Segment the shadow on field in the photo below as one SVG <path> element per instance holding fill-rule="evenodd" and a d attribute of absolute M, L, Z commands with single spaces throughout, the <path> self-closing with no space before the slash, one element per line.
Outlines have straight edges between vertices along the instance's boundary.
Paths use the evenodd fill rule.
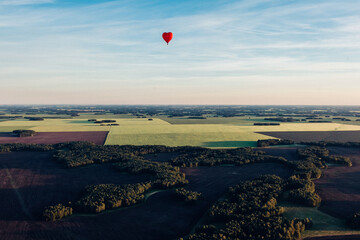
<path fill-rule="evenodd" d="M 204 142 L 202 146 L 205 147 L 220 147 L 218 148 L 225 147 L 255 147 L 257 146 L 257 142 L 255 141 L 215 141 L 213 142 Z"/>
<path fill-rule="evenodd" d="M 9 153 L 0 153 L 0 205 L 3 209 L 0 213 L 0 220 L 24 220 L 23 208 L 37 220 L 46 206 L 78 200 L 86 186 L 92 184 L 112 183 L 117 184 L 125 184 L 141 182 L 150 180 L 150 176 L 144 175 L 132 175 L 124 173 L 120 173 L 113 168 L 111 164 L 94 165 L 83 167 L 67 169 L 62 165 L 53 161 L 50 153 L 26 152 L 13 152 Z"/>

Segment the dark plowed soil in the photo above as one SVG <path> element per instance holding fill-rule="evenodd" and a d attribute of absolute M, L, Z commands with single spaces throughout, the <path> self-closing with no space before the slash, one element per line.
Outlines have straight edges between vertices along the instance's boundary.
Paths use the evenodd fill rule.
<path fill-rule="evenodd" d="M 35 134 L 37 135 L 30 137 L 15 137 L 8 133 L 0 133 L 0 144 L 5 143 L 16 143 L 37 144 L 53 144 L 74 141 L 87 141 L 92 142 L 98 145 L 104 145 L 108 132 L 106 131 L 91 131 L 89 132 L 40 132 Z"/>
<path fill-rule="evenodd" d="M 278 138 L 292 140 L 296 142 L 300 142 L 302 141 L 306 142 L 319 141 L 324 141 L 347 142 L 360 142 L 360 131 L 298 131 L 300 132 L 295 131 L 293 132 L 260 132 L 258 133 Z"/>
<path fill-rule="evenodd" d="M 314 181 L 316 185 L 317 192 L 322 197 L 322 203 L 319 209 L 333 216 L 341 218 L 346 218 L 355 212 L 360 211 L 360 149 L 350 148 L 339 148 L 331 147 L 330 150 L 331 154 L 341 155 L 350 157 L 353 163 L 353 167 L 337 166 L 332 166 L 325 170 L 323 170 L 323 176 L 319 179 Z"/>
<path fill-rule="evenodd" d="M 360 235 L 345 235 L 341 236 L 330 236 L 316 237 L 306 238 L 303 240 L 358 240 L 360 239 Z"/>
<path fill-rule="evenodd" d="M 48 233 L 49 239 L 60 239 L 67 232 L 59 233 L 57 227 L 70 226 L 74 226 L 74 223 L 58 223 L 52 224 L 39 221 L 41 213 L 45 206 L 77 200 L 86 186 L 90 184 L 111 183 L 121 184 L 141 182 L 150 179 L 145 177 L 126 174 L 122 174 L 112 169 L 110 164 L 96 165 L 81 168 L 65 169 L 60 165 L 51 160 L 49 153 L 24 152 L 12 153 L 0 153 L 0 204 L 1 208 L 0 215 L 0 239 L 37 239 L 38 234 L 45 239 Z M 60 234 L 58 238 L 56 234 Z M 65 236 L 65 239 L 70 239 Z"/>
<path fill-rule="evenodd" d="M 268 155 L 284 157 L 285 158 L 292 161 L 299 160 L 299 158 L 297 154 L 297 148 L 295 147 L 266 147 L 264 148 L 256 148 L 256 150 L 263 151 Z"/>
<path fill-rule="evenodd" d="M 49 223 L 38 220 L 39 213 L 44 206 L 60 202 L 73 201 L 79 197 L 82 190 L 87 184 L 102 183 L 128 183 L 145 181 L 144 177 L 121 174 L 112 170 L 111 165 L 104 165 L 70 169 L 66 169 L 51 160 L 48 153 L 2 153 L 0 157 L 0 203 L 2 207 L 0 214 L 0 238 L 12 240 L 17 239 L 90 239 L 163 240 L 170 240 L 188 234 L 194 226 L 207 210 L 226 190 L 230 186 L 238 183 L 243 180 L 252 179 L 263 174 L 276 174 L 284 177 L 289 176 L 291 171 L 278 164 L 264 163 L 248 165 L 241 167 L 233 167 L 229 166 L 213 167 L 187 168 L 183 169 L 190 182 L 188 188 L 203 193 L 204 200 L 193 206 L 189 206 L 175 198 L 174 190 L 168 190 L 156 193 L 148 198 L 146 202 L 129 208 L 116 210 L 97 215 L 73 216 L 54 223 Z"/>

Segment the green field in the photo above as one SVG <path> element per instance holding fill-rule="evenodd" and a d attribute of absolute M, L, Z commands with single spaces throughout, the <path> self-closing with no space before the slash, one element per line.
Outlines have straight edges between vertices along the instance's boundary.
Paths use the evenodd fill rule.
<path fill-rule="evenodd" d="M 360 231 L 355 231 L 347 226 L 344 220 L 333 217 L 327 214 L 320 211 L 315 207 L 305 207 L 295 204 L 285 203 L 281 203 L 278 205 L 284 207 L 285 212 L 283 216 L 289 219 L 298 218 L 300 219 L 305 218 L 311 218 L 313 222 L 313 225 L 310 230 L 306 230 L 302 235 L 303 237 L 324 236 L 337 235 L 341 235 L 360 234 Z"/>

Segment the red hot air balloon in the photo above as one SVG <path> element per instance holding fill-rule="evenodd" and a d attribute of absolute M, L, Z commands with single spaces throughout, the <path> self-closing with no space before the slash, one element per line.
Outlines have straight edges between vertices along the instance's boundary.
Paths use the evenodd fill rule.
<path fill-rule="evenodd" d="M 172 40 L 173 36 L 172 32 L 164 32 L 162 35 L 163 39 L 167 42 L 167 44 Z"/>

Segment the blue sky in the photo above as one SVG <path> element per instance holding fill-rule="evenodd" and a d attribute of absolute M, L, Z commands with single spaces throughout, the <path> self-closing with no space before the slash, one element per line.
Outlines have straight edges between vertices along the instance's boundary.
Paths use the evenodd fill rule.
<path fill-rule="evenodd" d="M 74 104 L 310 104 L 360 105 L 360 2 L 356 0 L 254 0 L 232 1 L 228 0 L 182 1 L 158 0 L 154 1 L 48 0 L 0 0 L 0 104 Z M 174 37 L 168 46 L 161 38 L 162 32 L 173 31 Z"/>

